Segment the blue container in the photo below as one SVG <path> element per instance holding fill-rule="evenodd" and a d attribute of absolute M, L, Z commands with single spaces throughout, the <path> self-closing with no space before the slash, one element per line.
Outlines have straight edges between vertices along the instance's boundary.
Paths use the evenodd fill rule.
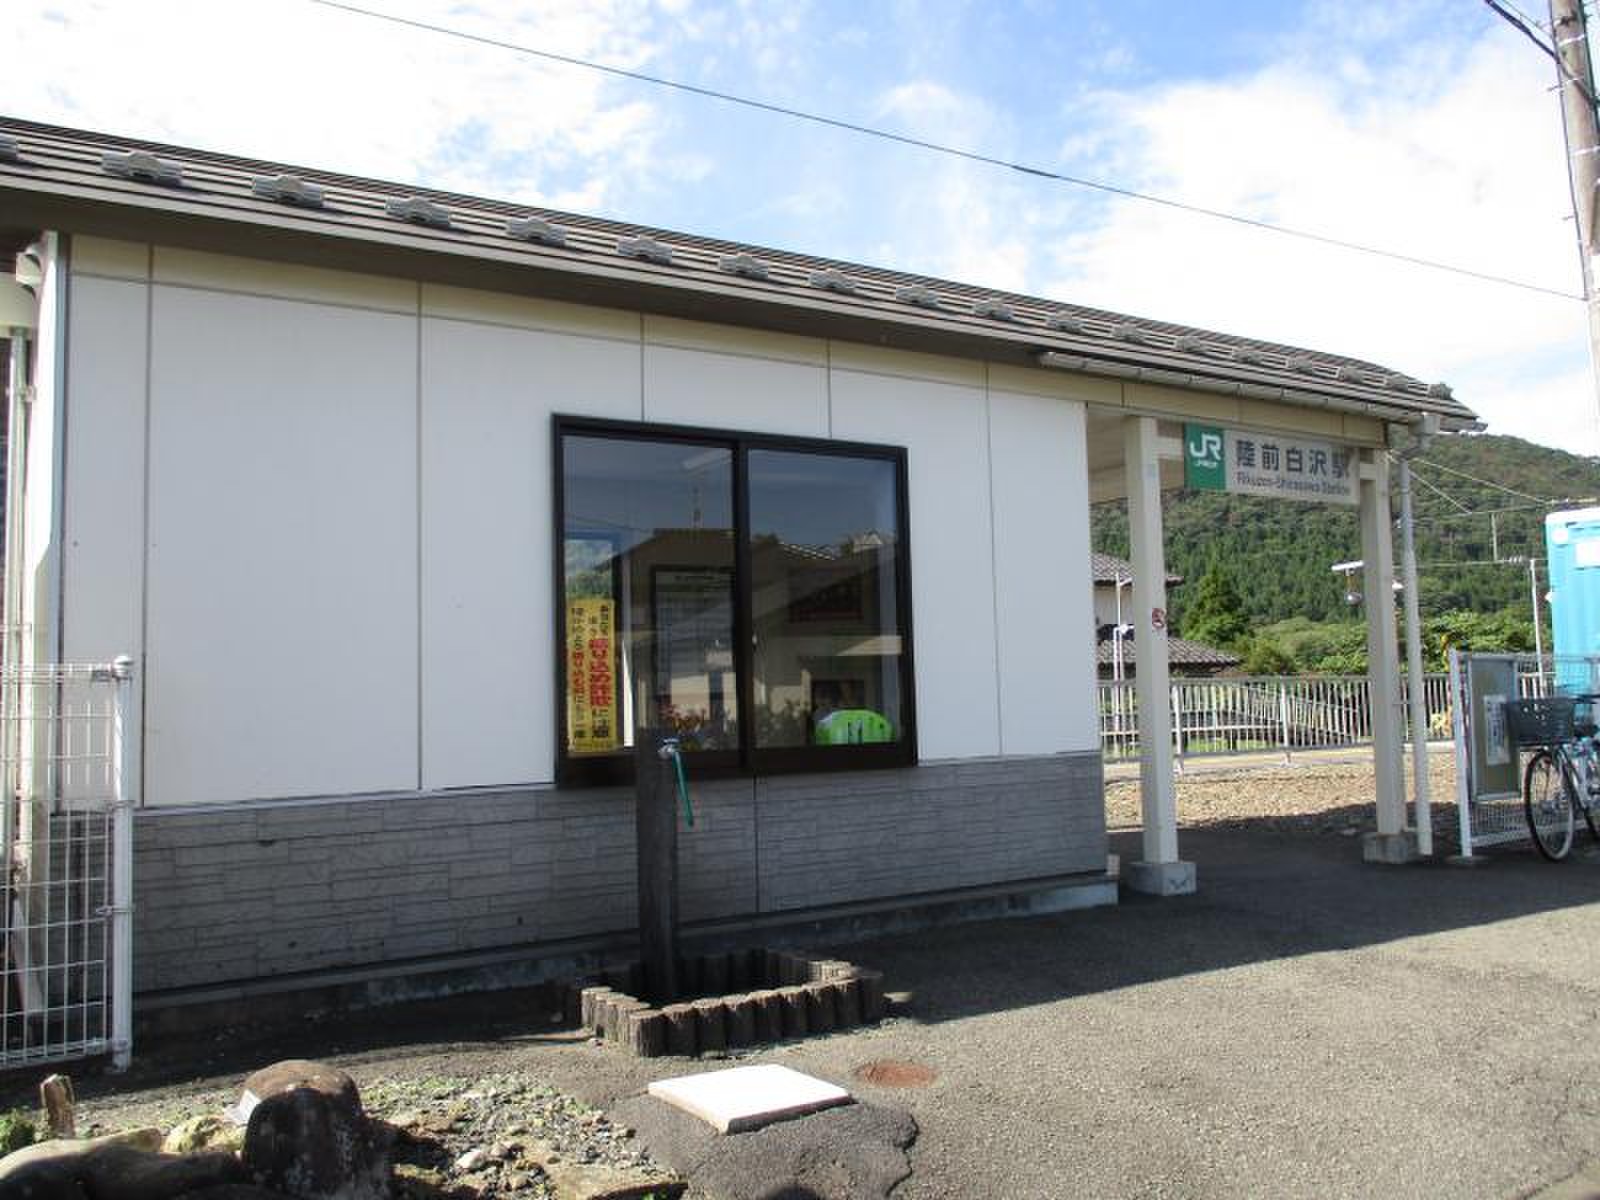
<path fill-rule="evenodd" d="M 1556 686 L 1567 693 L 1591 693 L 1600 690 L 1596 683 L 1594 664 L 1600 660 L 1600 507 L 1549 513 L 1545 521 Z"/>

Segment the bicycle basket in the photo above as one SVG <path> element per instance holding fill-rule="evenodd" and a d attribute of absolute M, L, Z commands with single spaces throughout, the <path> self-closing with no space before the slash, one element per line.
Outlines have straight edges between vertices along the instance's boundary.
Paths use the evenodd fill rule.
<path fill-rule="evenodd" d="M 1575 699 L 1563 696 L 1544 697 L 1510 701 L 1505 705 L 1507 718 L 1513 738 L 1521 745 L 1552 745 L 1572 740 L 1575 735 Z"/>

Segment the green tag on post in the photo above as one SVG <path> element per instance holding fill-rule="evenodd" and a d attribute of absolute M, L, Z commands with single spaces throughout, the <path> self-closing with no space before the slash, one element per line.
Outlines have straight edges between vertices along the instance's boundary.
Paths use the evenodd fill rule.
<path fill-rule="evenodd" d="M 1225 445 L 1223 430 L 1218 427 L 1190 424 L 1185 424 L 1184 429 L 1185 484 L 1189 489 L 1206 490 L 1226 490 Z"/>

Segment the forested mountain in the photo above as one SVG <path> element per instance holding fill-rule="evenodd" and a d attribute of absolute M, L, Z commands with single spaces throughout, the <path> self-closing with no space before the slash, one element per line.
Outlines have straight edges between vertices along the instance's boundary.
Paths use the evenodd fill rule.
<path fill-rule="evenodd" d="M 1459 609 L 1488 614 L 1511 608 L 1527 612 L 1530 580 L 1525 565 L 1494 564 L 1496 532 L 1500 559 L 1532 553 L 1543 560 L 1543 516 L 1549 511 L 1600 501 L 1600 461 L 1505 436 L 1473 435 L 1438 438 L 1413 469 L 1423 616 Z M 1297 617 L 1318 621 L 1347 621 L 1354 615 L 1345 598 L 1345 579 L 1330 572 L 1331 564 L 1362 557 L 1355 508 L 1179 490 L 1166 496 L 1163 511 L 1168 569 L 1195 584 L 1214 561 L 1231 576 L 1253 628 Z M 1126 509 L 1121 502 L 1096 506 L 1091 517 L 1094 548 L 1127 557 Z M 1169 601 L 1176 629 L 1181 627 L 1195 587 L 1174 588 Z M 1487 515 L 1467 516 L 1502 509 L 1493 520 Z"/>

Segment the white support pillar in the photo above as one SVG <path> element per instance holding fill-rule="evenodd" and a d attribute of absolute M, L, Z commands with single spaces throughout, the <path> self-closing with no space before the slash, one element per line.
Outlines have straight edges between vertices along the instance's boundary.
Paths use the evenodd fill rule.
<path fill-rule="evenodd" d="M 1363 852 L 1368 861 L 1401 864 L 1414 856 L 1414 845 L 1404 829 L 1403 735 L 1402 700 L 1399 685 L 1399 657 L 1394 596 L 1394 573 L 1387 456 L 1375 450 L 1361 466 L 1360 499 L 1364 604 L 1367 620 L 1368 676 L 1371 698 L 1377 830 L 1365 838 Z"/>
<path fill-rule="evenodd" d="M 1194 864 L 1178 860 L 1166 617 L 1166 574 L 1163 542 L 1158 427 L 1153 417 L 1129 417 L 1124 420 L 1124 455 L 1133 583 L 1132 623 L 1134 627 L 1143 831 L 1142 860 L 1128 864 L 1124 879 L 1131 889 L 1163 896 L 1192 893 L 1196 886 Z"/>

